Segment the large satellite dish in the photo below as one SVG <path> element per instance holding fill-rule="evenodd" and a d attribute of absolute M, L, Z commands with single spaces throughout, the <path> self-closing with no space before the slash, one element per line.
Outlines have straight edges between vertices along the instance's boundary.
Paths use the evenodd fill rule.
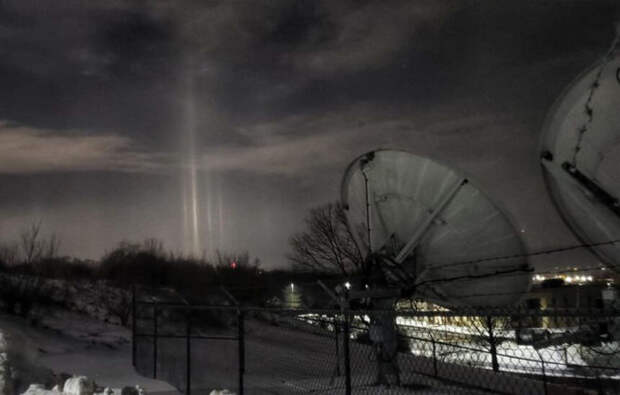
<path fill-rule="evenodd" d="M 360 156 L 350 164 L 344 176 L 341 197 L 349 226 L 359 247 L 370 257 L 380 256 L 389 286 L 414 289 L 415 294 L 442 305 L 451 306 L 498 306 L 516 303 L 530 288 L 531 270 L 524 255 L 525 251 L 519 235 L 506 215 L 464 175 L 438 162 L 403 151 L 389 150 L 377 150 Z M 493 259 L 508 256 L 512 258 Z"/>
<path fill-rule="evenodd" d="M 594 244 L 591 248 L 606 264 L 616 270 L 620 269 L 620 244 L 609 243 L 620 238 L 620 171 L 620 56 L 609 56 L 580 75 L 560 96 L 548 114 L 543 130 L 541 153 L 544 177 L 552 198 L 565 221 L 581 240 L 590 245 Z"/>

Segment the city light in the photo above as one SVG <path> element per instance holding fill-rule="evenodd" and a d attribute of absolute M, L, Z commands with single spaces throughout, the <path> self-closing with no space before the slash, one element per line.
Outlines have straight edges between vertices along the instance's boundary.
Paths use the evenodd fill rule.
<path fill-rule="evenodd" d="M 570 284 L 575 283 L 585 283 L 594 281 L 594 277 L 591 275 L 570 275 L 560 274 L 550 277 L 545 276 L 543 275 L 537 274 L 532 277 L 532 281 L 538 282 L 542 282 L 546 280 L 557 279 L 561 279 Z"/>
<path fill-rule="evenodd" d="M 564 279 L 567 283 L 583 283 L 595 281 L 592 275 L 587 276 L 583 275 L 579 276 L 580 275 L 576 275 L 574 276 L 565 276 Z"/>
<path fill-rule="evenodd" d="M 347 290 L 349 290 L 351 287 L 351 283 L 347 281 L 344 285 Z"/>

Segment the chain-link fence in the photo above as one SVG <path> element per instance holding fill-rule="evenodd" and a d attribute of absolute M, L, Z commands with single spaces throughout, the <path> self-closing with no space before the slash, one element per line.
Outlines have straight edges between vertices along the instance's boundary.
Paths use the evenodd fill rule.
<path fill-rule="evenodd" d="M 280 394 L 308 392 L 330 394 L 371 393 L 498 393 L 516 394 L 591 393 L 620 393 L 620 310 L 538 310 L 496 309 L 461 311 L 381 311 L 317 310 L 191 305 L 185 303 L 136 300 L 134 307 L 134 365 L 141 374 L 167 381 L 186 393 L 226 388 L 240 394 Z"/>

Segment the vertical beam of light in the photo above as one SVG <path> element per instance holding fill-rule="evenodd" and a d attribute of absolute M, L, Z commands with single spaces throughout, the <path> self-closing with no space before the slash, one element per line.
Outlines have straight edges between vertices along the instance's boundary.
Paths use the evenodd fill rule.
<path fill-rule="evenodd" d="M 212 183 L 211 177 L 208 177 L 204 192 L 207 196 L 206 203 L 207 204 L 206 209 L 206 226 L 208 234 L 207 233 L 207 238 L 210 247 L 216 246 L 215 240 L 215 236 L 213 230 L 213 218 L 212 213 L 213 209 L 212 204 L 212 187 L 213 181 Z"/>
<path fill-rule="evenodd" d="M 182 170 L 183 188 L 183 211 L 184 217 L 183 230 L 183 244 L 184 250 L 195 258 L 211 258 L 217 248 L 221 248 L 223 239 L 223 207 L 221 184 L 220 179 L 214 174 L 207 171 L 209 158 L 204 155 L 201 148 L 206 141 L 204 133 L 199 133 L 198 127 L 203 123 L 198 121 L 209 121 L 209 128 L 213 127 L 217 118 L 210 112 L 209 108 L 197 107 L 201 104 L 199 92 L 195 89 L 198 83 L 204 89 L 205 79 L 203 75 L 204 71 L 191 56 L 187 55 L 181 77 L 182 116 L 183 134 L 182 161 L 184 165 Z"/>
<path fill-rule="evenodd" d="M 190 243 L 191 237 L 189 230 L 189 225 L 190 221 L 189 217 L 189 205 L 188 183 L 186 171 L 185 166 L 183 161 L 183 165 L 181 168 L 182 173 L 181 175 L 182 183 L 181 187 L 182 195 L 182 212 L 183 216 L 182 231 L 182 251 L 185 253 L 190 252 L 192 248 Z M 184 160 L 186 158 L 181 158 Z"/>
<path fill-rule="evenodd" d="M 198 178 L 196 140 L 196 101 L 194 91 L 194 82 L 195 84 L 192 61 L 186 62 L 184 81 L 184 113 L 183 118 L 185 137 L 185 145 L 184 150 L 186 155 L 185 159 L 188 183 L 184 187 L 184 218 L 187 218 L 184 224 L 189 234 L 189 251 L 195 258 L 200 255 L 202 248 L 199 227 L 199 219 L 200 215 L 199 210 Z"/>
<path fill-rule="evenodd" d="M 222 193 L 221 182 L 218 178 L 218 189 L 217 200 L 218 222 L 218 236 L 219 234 L 218 241 L 220 246 L 225 244 L 224 235 L 224 227 L 223 229 L 224 219 L 222 201 Z"/>
<path fill-rule="evenodd" d="M 201 248 L 200 241 L 198 221 L 199 220 L 198 201 L 197 173 L 196 163 L 195 152 L 191 160 L 190 173 L 191 199 L 191 213 L 192 237 L 192 252 L 195 257 L 198 257 L 201 252 Z"/>
<path fill-rule="evenodd" d="M 215 250 L 223 248 L 223 240 L 222 225 L 223 221 L 222 206 L 222 195 L 220 178 L 216 174 L 208 173 L 203 177 L 204 183 L 203 190 L 204 200 L 203 206 L 205 213 L 202 215 L 205 222 L 203 229 L 206 228 L 206 240 L 210 249 L 209 253 L 213 253 Z M 203 160 L 208 159 L 203 156 Z M 201 163 L 206 166 L 205 162 Z"/>

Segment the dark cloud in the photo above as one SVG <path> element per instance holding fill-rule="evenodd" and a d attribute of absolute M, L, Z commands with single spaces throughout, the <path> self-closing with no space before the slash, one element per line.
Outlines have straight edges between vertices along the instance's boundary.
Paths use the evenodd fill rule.
<path fill-rule="evenodd" d="M 340 176 L 347 163 L 360 153 L 378 147 L 402 148 L 445 161 L 470 173 L 491 196 L 502 202 L 526 231 L 526 242 L 533 247 L 553 246 L 574 241 L 553 209 L 542 184 L 536 157 L 541 124 L 546 112 L 563 87 L 583 69 L 600 57 L 609 45 L 619 7 L 614 1 L 581 2 L 379 1 L 183 1 L 142 2 L 136 1 L 58 1 L 52 5 L 23 0 L 0 3 L 0 178 L 16 185 L 15 193 L 0 195 L 0 237 L 10 238 L 20 226 L 39 217 L 62 233 L 68 253 L 95 257 L 122 238 L 161 237 L 173 249 L 187 248 L 183 221 L 188 169 L 194 163 L 199 167 L 200 229 L 205 248 L 247 249 L 273 264 L 283 264 L 287 237 L 300 226 L 304 211 L 313 205 L 337 198 Z"/>
<path fill-rule="evenodd" d="M 148 141 L 147 137 L 165 138 L 166 133 L 172 128 L 174 115 L 179 110 L 175 99 L 170 94 L 177 85 L 175 71 L 178 55 L 174 51 L 176 47 L 175 33 L 167 21 L 155 20 L 148 14 L 119 2 L 85 3 L 60 1 L 58 7 L 46 7 L 37 3 L 19 2 L 6 5 L 3 20 L 15 22 L 2 25 L 6 34 L 0 36 L 0 49 L 3 60 L 0 64 L 0 83 L 7 94 L 0 97 L 1 118 L 39 128 L 55 129 L 59 132 L 78 129 L 91 133 L 105 133 L 116 132 L 139 136 Z"/>

